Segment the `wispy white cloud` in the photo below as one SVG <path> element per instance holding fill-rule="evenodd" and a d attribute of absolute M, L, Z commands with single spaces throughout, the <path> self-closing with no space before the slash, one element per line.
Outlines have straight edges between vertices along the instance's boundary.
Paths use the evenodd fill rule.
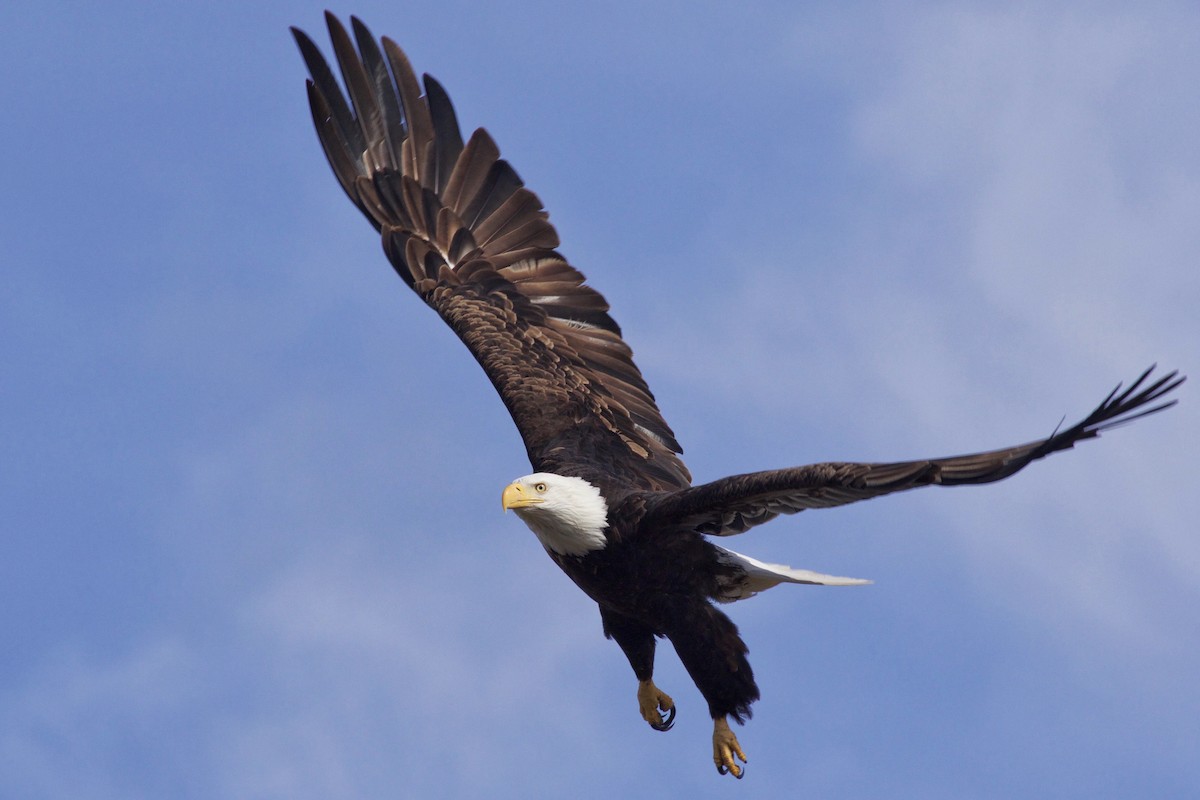
<path fill-rule="evenodd" d="M 1029 8 L 1019 12 L 941 7 L 919 11 L 897 23 L 876 59 L 889 61 L 846 109 L 858 160 L 874 165 L 880 202 L 862 205 L 845 229 L 870 230 L 871 236 L 839 247 L 837 269 L 794 264 L 796 257 L 743 244 L 739 278 L 722 298 L 727 313 L 697 318 L 686 360 L 670 357 L 671 330 L 656 330 L 647 360 L 682 385 L 705 374 L 701 387 L 708 401 L 753 411 L 745 426 L 794 431 L 796 412 L 840 430 L 845 452 L 818 455 L 877 459 L 945 454 L 1024 441 L 1048 433 L 1060 416 L 1079 418 L 1118 380 L 1128 380 L 1154 359 L 1182 368 L 1200 346 L 1188 299 L 1199 295 L 1195 270 L 1200 234 L 1187 220 L 1200 218 L 1200 160 L 1186 143 L 1200 122 L 1186 83 L 1173 78 L 1200 68 L 1190 32 L 1173 15 Z M 1012 580 L 1041 588 L 1005 601 L 1035 618 L 1053 594 L 1070 613 L 1039 624 L 1068 626 L 1085 619 L 1104 634 L 1164 644 L 1176 630 L 1157 593 L 1142 597 L 1158 576 L 1172 575 L 1178 602 L 1190 598 L 1200 552 L 1183 513 L 1191 455 L 1171 444 L 1198 432 L 1192 418 L 1177 411 L 1053 458 L 1068 464 L 960 503 L 934 492 L 921 509 L 946 519 L 963 554 L 997 597 Z M 786 446 L 765 467 L 813 456 Z M 1146 117 L 1147 97 L 1180 115 Z M 852 85 L 863 73 L 842 73 Z M 937 229 L 913 235 L 922 223 Z"/>
<path fill-rule="evenodd" d="M 963 378 L 995 392 L 1000 406 L 1012 406 L 1026 370 L 1029 385 L 1050 386 L 1063 373 L 1124 376 L 1157 357 L 1182 360 L 1200 345 L 1182 298 L 1198 294 L 1193 264 L 1200 250 L 1195 226 L 1183 222 L 1200 216 L 1200 157 L 1182 141 L 1200 126 L 1200 117 L 1176 76 L 1200 69 L 1189 31 L 1179 29 L 1173 17 L 1056 9 L 1012 15 L 945 10 L 912 26 L 892 80 L 858 118 L 863 146 L 914 186 L 932 186 L 961 205 L 962 229 L 954 232 L 968 244 L 963 276 L 977 289 L 982 311 L 1010 319 L 1004 387 L 989 382 L 988 338 L 978 326 L 957 332 L 942 327 L 938 340 L 954 343 Z M 1003 530 L 974 513 L 970 521 L 988 537 L 976 543 L 981 560 L 1003 555 L 1007 562 L 1059 585 L 1086 616 L 1110 622 L 1121 635 L 1152 632 L 1170 638 L 1159 608 L 1138 601 L 1136 587 L 1179 567 L 1179 549 L 1191 540 L 1180 517 L 1160 513 L 1164 485 L 1179 503 L 1187 494 L 1185 473 L 1158 469 L 1164 458 L 1135 441 L 1164 443 L 1154 429 L 1117 432 L 1097 446 L 1126 449 L 1132 455 L 1109 465 L 1123 491 L 1116 505 L 1084 492 L 1072 514 L 1052 514 L 1070 495 L 1048 481 L 1022 484 L 1025 503 L 1012 509 L 1017 530 L 1030 531 L 1047 522 L 1057 530 L 1052 537 L 994 537 Z M 1157 124 L 1173 129 L 1147 135 L 1143 98 L 1150 92 L 1183 117 L 1160 117 Z M 1196 431 L 1193 420 L 1179 414 L 1144 424 Z M 1103 481 L 1106 470 L 1073 464 L 1083 482 Z M 1066 565 L 1074 574 L 1063 575 L 1051 565 Z M 1191 543 L 1187 560 L 1195 564 L 1196 546 Z M 1144 531 L 1147 518 L 1160 524 Z"/>

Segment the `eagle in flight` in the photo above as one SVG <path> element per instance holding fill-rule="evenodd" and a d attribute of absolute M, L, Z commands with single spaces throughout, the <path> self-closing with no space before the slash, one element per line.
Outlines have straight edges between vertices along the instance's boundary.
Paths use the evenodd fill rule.
<path fill-rule="evenodd" d="M 837 506 L 923 486 L 991 483 L 1006 478 L 1032 462 L 1125 422 L 1166 409 L 1176 401 L 1159 401 L 1185 380 L 1175 372 L 1152 377 L 1153 366 L 1125 388 L 1119 385 L 1084 419 L 1041 440 L 988 452 L 894 463 L 826 463 L 738 475 L 694 486 L 678 445 L 604 300 L 558 250 L 559 240 L 537 196 L 526 187 L 485 130 L 477 129 L 464 144 L 449 96 L 428 74 L 419 84 L 404 52 L 387 37 L 378 42 L 358 19 L 352 19 L 353 36 L 329 13 L 325 14 L 346 95 L 314 42 L 298 28 L 292 30 L 312 79 L 306 83 L 313 121 L 328 161 L 340 185 L 381 235 L 385 254 L 400 278 L 454 330 L 488 375 L 520 432 L 534 471 L 502 490 L 502 502 L 527 524 L 555 563 L 598 605 L 605 635 L 623 650 L 638 681 L 636 696 L 641 716 L 654 730 L 669 731 L 675 718 L 675 702 L 653 683 L 656 638 L 667 638 L 708 705 L 713 722 L 713 759 L 719 773 L 743 777 L 746 756 L 727 720 L 743 723 L 760 694 L 736 625 L 713 604 L 741 600 L 781 583 L 845 585 L 868 583 L 759 561 L 713 543 L 709 537 L 731 537 L 783 514 Z"/>

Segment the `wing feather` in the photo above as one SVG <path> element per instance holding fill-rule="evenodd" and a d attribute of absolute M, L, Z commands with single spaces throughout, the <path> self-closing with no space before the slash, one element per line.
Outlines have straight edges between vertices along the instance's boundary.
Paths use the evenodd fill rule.
<path fill-rule="evenodd" d="M 485 370 L 515 420 L 535 469 L 620 481 L 632 487 L 656 491 L 676 490 L 690 485 L 690 476 L 679 456 L 681 450 L 636 365 L 604 298 L 584 283 L 584 276 L 555 251 L 560 240 L 537 196 L 527 189 L 487 132 L 478 128 L 464 144 L 449 97 L 434 79 L 424 76 L 424 95 L 405 53 L 387 37 L 380 46 L 362 22 L 352 17 L 353 38 L 332 14 L 325 14 L 345 93 L 312 39 L 292 28 L 311 78 L 307 87 L 314 123 L 330 165 L 342 187 L 381 234 L 384 250 L 396 271 L 456 332 Z"/>
<path fill-rule="evenodd" d="M 427 182 L 432 175 L 427 163 L 434 141 L 431 115 L 427 106 L 422 99 L 418 82 L 405 54 L 391 39 L 383 38 L 383 48 L 387 55 L 395 83 L 388 82 L 379 87 L 380 94 L 396 96 L 397 91 L 407 125 L 407 137 L 401 141 L 405 158 L 400 165 L 405 173 L 424 185 L 433 185 Z M 370 48 L 374 49 L 374 40 L 369 31 L 358 19 L 352 18 L 355 28 L 360 31 L 359 40 L 371 42 Z"/>
<path fill-rule="evenodd" d="M 733 476 L 666 495 L 650 513 L 648 525 L 666 529 L 692 530 L 719 536 L 738 534 L 783 514 L 792 514 L 808 509 L 833 507 L 929 485 L 947 486 L 988 483 L 1005 479 L 1030 463 L 1058 451 L 1072 448 L 1076 442 L 1098 437 L 1100 433 L 1173 406 L 1178 401 L 1157 402 L 1185 381 L 1175 370 L 1149 381 L 1153 365 L 1124 390 L 1119 384 L 1094 411 L 1078 423 L 1046 438 L 1013 447 L 960 456 L 891 463 L 826 463 Z"/>
<path fill-rule="evenodd" d="M 426 74 L 423 78 L 436 142 L 435 149 L 436 154 L 434 188 L 440 193 L 444 193 L 451 173 L 464 147 L 456 115 L 447 94 L 441 85 L 433 78 Z"/>

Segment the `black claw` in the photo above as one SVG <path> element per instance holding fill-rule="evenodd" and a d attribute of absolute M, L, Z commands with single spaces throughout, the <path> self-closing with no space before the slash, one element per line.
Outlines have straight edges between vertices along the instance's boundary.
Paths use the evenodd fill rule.
<path fill-rule="evenodd" d="M 718 765 L 717 768 L 719 774 L 724 775 L 728 774 L 729 770 L 725 765 Z"/>
<path fill-rule="evenodd" d="M 718 765 L 717 769 L 720 775 L 725 775 L 730 772 L 730 768 L 724 765 Z M 746 769 L 743 765 L 735 774 L 734 777 L 739 780 L 743 779 Z"/>
<path fill-rule="evenodd" d="M 665 732 L 672 729 L 674 720 L 676 713 L 675 707 L 672 707 L 668 709 L 665 716 L 661 719 L 659 723 L 650 723 L 652 728 L 657 731 Z"/>

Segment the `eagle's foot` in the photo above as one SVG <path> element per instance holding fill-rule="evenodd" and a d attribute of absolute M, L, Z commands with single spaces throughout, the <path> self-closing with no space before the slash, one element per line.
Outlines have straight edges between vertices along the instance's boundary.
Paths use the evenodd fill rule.
<path fill-rule="evenodd" d="M 743 763 L 747 763 L 747 758 L 725 717 L 721 717 L 714 720 L 713 747 L 713 758 L 718 772 L 722 775 L 732 773 L 734 777 L 740 780 L 745 775 L 745 769 L 737 765 L 734 759 L 735 754 Z"/>
<path fill-rule="evenodd" d="M 639 682 L 637 695 L 640 713 L 644 720 L 648 722 L 652 728 L 658 731 L 669 731 L 672 727 L 676 712 L 674 702 L 671 697 L 660 690 L 651 679 Z"/>

